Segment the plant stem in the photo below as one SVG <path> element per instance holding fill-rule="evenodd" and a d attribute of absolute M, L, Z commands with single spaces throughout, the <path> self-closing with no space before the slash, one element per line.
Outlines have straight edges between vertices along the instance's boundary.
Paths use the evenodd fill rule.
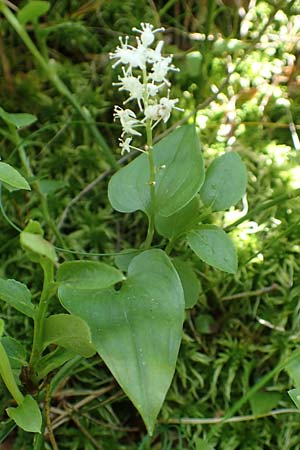
<path fill-rule="evenodd" d="M 176 240 L 177 239 L 171 238 L 173 239 L 170 239 L 165 249 L 165 252 L 169 255 L 171 252 L 175 244 Z"/>
<path fill-rule="evenodd" d="M 36 367 L 41 357 L 43 350 L 43 340 L 44 324 L 48 308 L 50 298 L 53 294 L 54 280 L 54 270 L 53 263 L 49 260 L 43 260 L 41 264 L 44 274 L 44 278 L 43 287 L 39 304 L 36 316 L 34 322 L 34 333 L 32 349 L 31 355 L 29 363 L 30 369 L 29 371 L 33 382 L 37 381 Z"/>
<path fill-rule="evenodd" d="M 8 390 L 19 406 L 23 401 L 24 397 L 22 393 L 20 391 L 16 383 L 8 357 L 4 348 L 1 342 L 0 343 L 0 374 Z"/>
<path fill-rule="evenodd" d="M 154 233 L 155 206 L 155 168 L 153 156 L 153 146 L 152 135 L 151 120 L 147 120 L 146 124 L 147 146 L 147 152 L 149 167 L 150 177 L 149 181 L 150 191 L 150 210 L 148 228 L 146 240 L 144 245 L 146 249 L 150 248 L 152 241 Z"/>
<path fill-rule="evenodd" d="M 46 74 L 48 78 L 59 92 L 67 99 L 82 117 L 99 146 L 102 150 L 107 160 L 112 167 L 116 169 L 118 165 L 103 137 L 96 127 L 96 125 L 87 109 L 82 107 L 74 95 L 63 82 L 57 74 L 54 64 L 49 63 L 40 52 L 23 26 L 2 0 L 0 0 L 0 10 L 10 24 L 18 34 L 28 49 Z"/>

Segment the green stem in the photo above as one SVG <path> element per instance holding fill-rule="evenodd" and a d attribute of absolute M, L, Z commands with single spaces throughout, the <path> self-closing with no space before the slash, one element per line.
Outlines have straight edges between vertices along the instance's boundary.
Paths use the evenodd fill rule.
<path fill-rule="evenodd" d="M 24 397 L 23 395 L 20 391 L 16 383 L 12 370 L 8 357 L 4 348 L 1 342 L 0 343 L 0 374 L 8 390 L 19 406 L 23 401 Z"/>
<path fill-rule="evenodd" d="M 300 189 L 298 188 L 288 193 L 279 195 L 273 199 L 265 201 L 260 205 L 253 209 L 248 213 L 233 223 L 224 228 L 225 231 L 228 232 L 232 230 L 239 225 L 244 222 L 256 215 L 258 213 L 262 212 L 287 200 L 289 200 L 297 197 L 300 196 Z"/>
<path fill-rule="evenodd" d="M 44 218 L 47 224 L 58 241 L 61 246 L 65 249 L 67 248 L 65 242 L 58 229 L 55 222 L 50 215 L 47 198 L 42 191 L 38 179 L 32 183 L 32 185 L 39 198 Z M 17 148 L 19 156 L 27 177 L 34 178 L 34 174 L 31 167 L 27 154 L 21 139 L 15 127 L 13 125 L 9 126 L 11 134 L 13 141 Z"/>
<path fill-rule="evenodd" d="M 87 109 L 82 107 L 73 94 L 59 77 L 53 64 L 52 66 L 43 56 L 35 45 L 23 26 L 2 0 L 0 0 L 0 10 L 10 24 L 18 34 L 28 49 L 46 74 L 48 78 L 59 92 L 68 100 L 77 111 L 86 123 L 91 133 L 102 150 L 111 166 L 117 170 L 118 165 L 103 137 L 97 128 Z"/>
<path fill-rule="evenodd" d="M 173 249 L 176 241 L 177 240 L 173 238 L 171 239 L 170 239 L 165 249 L 165 252 L 169 255 Z"/>
<path fill-rule="evenodd" d="M 43 287 L 39 304 L 36 316 L 34 322 L 34 332 L 32 350 L 30 359 L 29 363 L 30 369 L 29 371 L 32 377 L 33 382 L 37 381 L 36 380 L 36 367 L 41 357 L 43 350 L 43 340 L 44 324 L 48 308 L 49 301 L 53 294 L 54 281 L 54 270 L 53 263 L 49 260 L 43 260 L 41 264 L 44 274 L 44 278 Z"/>
<path fill-rule="evenodd" d="M 153 156 L 153 146 L 152 135 L 151 120 L 147 120 L 146 124 L 147 146 L 147 151 L 149 167 L 150 177 L 149 181 L 150 191 L 150 211 L 148 227 L 147 235 L 144 246 L 146 249 L 150 248 L 152 241 L 154 233 L 155 208 L 155 168 Z"/>

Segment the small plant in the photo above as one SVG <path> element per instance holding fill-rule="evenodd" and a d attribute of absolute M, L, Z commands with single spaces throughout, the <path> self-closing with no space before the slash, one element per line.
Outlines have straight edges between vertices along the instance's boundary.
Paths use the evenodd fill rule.
<path fill-rule="evenodd" d="M 200 285 L 191 264 L 179 254 L 174 258 L 171 253 L 175 245 L 182 242 L 203 261 L 216 268 L 232 274 L 237 271 L 237 255 L 234 245 L 223 229 L 204 221 L 211 213 L 224 210 L 237 203 L 245 193 L 247 176 L 245 167 L 237 153 L 229 152 L 215 159 L 205 172 L 197 130 L 192 124 L 179 127 L 153 146 L 153 131 L 160 122 L 167 122 L 173 109 L 180 110 L 177 99 L 171 98 L 171 84 L 168 78 L 169 73 L 177 71 L 170 56 L 163 56 L 163 41 L 155 42 L 155 37 L 164 29 L 155 29 L 149 23 L 142 23 L 134 46 L 125 38 L 110 56 L 114 63 L 113 67 L 121 66 L 121 71 L 115 84 L 128 95 L 123 107 L 115 106 L 114 117 L 123 125 L 120 141 L 121 152 L 140 151 L 140 155 L 113 175 L 108 186 L 108 197 L 113 208 L 119 212 L 130 213 L 140 210 L 144 212 L 148 223 L 148 230 L 141 248 L 125 249 L 116 259 L 117 268 L 97 261 L 69 261 L 58 264 L 55 246 L 44 239 L 42 229 L 38 222 L 31 221 L 20 234 L 20 243 L 30 260 L 41 267 L 44 275 L 43 289 L 38 304 L 32 304 L 30 290 L 17 280 L 0 280 L 0 298 L 34 321 L 34 333 L 30 359 L 19 364 L 15 373 L 10 363 L 22 345 L 11 338 L 3 337 L 0 346 L 0 375 L 18 406 L 7 408 L 8 415 L 25 431 L 39 433 L 43 431 L 44 423 L 35 395 L 43 390 L 45 379 L 55 370 L 78 354 L 87 358 L 98 353 L 141 415 L 151 436 L 155 422 L 173 377 L 181 339 L 185 308 L 190 308 L 196 303 L 200 290 Z M 0 163 L 0 180 L 4 186 L 16 189 L 28 189 L 27 181 L 12 168 L 5 171 L 4 163 Z M 67 313 L 48 315 L 48 305 L 56 294 Z M 153 239 L 156 232 L 157 240 L 161 245 L 153 247 Z M 22 387 L 16 373 L 21 373 Z M 10 127 L 15 126 L 10 115 Z M 1 333 L 5 326 L 1 320 Z"/>

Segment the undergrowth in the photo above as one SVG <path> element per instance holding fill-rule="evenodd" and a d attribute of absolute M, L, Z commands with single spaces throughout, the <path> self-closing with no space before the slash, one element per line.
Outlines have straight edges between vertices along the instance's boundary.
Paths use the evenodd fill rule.
<path fill-rule="evenodd" d="M 195 122 L 199 127 L 203 153 L 208 164 L 216 156 L 229 150 L 237 151 L 247 166 L 249 173 L 247 195 L 237 207 L 207 218 L 215 224 L 228 227 L 248 213 L 231 235 L 238 249 L 239 269 L 236 275 L 220 272 L 195 259 L 194 263 L 202 288 L 197 304 L 186 313 L 183 339 L 175 376 L 153 437 L 148 437 L 139 416 L 100 360 L 78 358 L 55 375 L 57 387 L 51 400 L 53 431 L 60 450 L 124 449 L 201 449 L 202 439 L 209 434 L 211 445 L 220 450 L 300 449 L 298 433 L 299 417 L 287 393 L 293 385 L 286 372 L 277 373 L 260 391 L 262 397 L 261 413 L 289 409 L 293 411 L 252 420 L 256 403 L 250 399 L 237 413 L 245 420 L 216 426 L 212 421 L 222 415 L 265 375 L 299 345 L 299 272 L 299 175 L 299 144 L 297 119 L 299 112 L 299 1 L 246 1 L 238 8 L 236 2 L 176 1 L 163 2 L 141 1 L 80 2 L 63 0 L 51 2 L 51 9 L 40 21 L 40 27 L 52 27 L 41 47 L 49 64 L 54 60 L 60 77 L 82 106 L 86 106 L 111 152 L 118 158 L 119 124 L 112 120 L 113 105 L 118 103 L 118 92 L 111 87 L 113 75 L 108 57 L 119 35 L 131 34 L 131 28 L 145 20 L 166 27 L 167 45 L 182 72 L 173 75 L 173 90 L 185 111 L 183 117 L 178 111 L 173 115 L 172 124 L 175 128 L 179 121 Z M 115 255 L 122 249 L 140 245 L 147 232 L 140 213 L 135 214 L 134 220 L 113 211 L 107 200 L 107 182 L 113 170 L 83 119 L 69 101 L 61 95 L 7 21 L 1 18 L 0 53 L 2 64 L 0 84 L 0 103 L 7 112 L 30 112 L 38 117 L 38 122 L 29 128 L 20 131 L 20 143 L 13 142 L 1 127 L 1 158 L 26 174 L 19 158 L 18 144 L 26 148 L 34 177 L 38 179 L 66 248 L 75 253 L 60 251 L 61 261 L 71 258 L 84 259 L 89 253 L 91 259 L 112 263 Z M 21 279 L 38 295 L 41 289 L 42 277 L 20 250 L 16 232 L 2 216 L 0 240 L 1 277 Z M 3 192 L 1 202 L 8 217 L 22 229 L 31 218 L 45 223 L 37 193 Z M 6 334 L 19 338 L 29 350 L 32 323 L 21 318 L 9 306 L 1 305 L 1 317 L 11 324 Z M 31 437 L 22 432 L 8 431 L 3 449 L 32 449 Z M 1 385 L 1 415 L 8 405 L 8 394 Z M 48 226 L 46 234 L 58 247 L 62 247 Z M 28 32 L 38 46 L 37 36 L 29 25 Z M 274 200 L 272 207 L 260 208 L 268 200 Z M 183 247 L 175 247 L 174 254 L 188 251 Z M 57 301 L 52 312 L 61 312 Z M 112 254 L 103 258 L 98 253 Z M 160 135 L 166 132 L 161 124 Z M 45 449 L 52 448 L 47 440 Z"/>

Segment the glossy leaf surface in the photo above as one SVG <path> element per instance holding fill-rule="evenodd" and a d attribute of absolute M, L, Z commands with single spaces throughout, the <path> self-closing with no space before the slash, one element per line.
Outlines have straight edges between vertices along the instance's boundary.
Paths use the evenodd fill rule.
<path fill-rule="evenodd" d="M 63 306 L 70 312 L 79 316 L 86 321 L 92 331 L 92 339 L 97 351 L 109 368 L 120 385 L 139 411 L 145 423 L 150 434 L 153 432 L 154 424 L 173 376 L 181 338 L 184 309 L 184 297 L 180 280 L 167 255 L 161 250 L 152 249 L 144 252 L 133 258 L 129 266 L 127 279 L 123 283 L 120 290 L 116 290 L 112 287 L 104 289 L 78 289 L 68 284 L 67 279 L 59 286 L 58 295 Z"/>
<path fill-rule="evenodd" d="M 219 211 L 224 210 L 236 204 L 242 197 L 246 191 L 247 177 L 247 172 L 244 164 L 238 154 L 234 152 L 229 152 L 213 160 L 206 173 L 205 181 L 200 192 L 201 197 L 205 205 L 211 207 L 213 211 Z"/>
<path fill-rule="evenodd" d="M 169 216 L 185 206 L 198 192 L 204 181 L 204 169 L 199 142 L 194 125 L 189 125 L 178 128 L 153 147 L 153 156 L 156 169 L 156 212 L 163 216 Z M 150 202 L 149 167 L 147 154 L 142 154 L 120 170 L 111 178 L 108 191 L 109 199 L 114 209 L 121 212 L 132 212 L 140 209 L 149 215 Z"/>
<path fill-rule="evenodd" d="M 226 272 L 235 273 L 237 269 L 237 252 L 229 236 L 220 228 L 213 225 L 202 225 L 187 233 L 187 242 L 191 249 L 195 252 L 198 257 L 206 263 Z"/>

